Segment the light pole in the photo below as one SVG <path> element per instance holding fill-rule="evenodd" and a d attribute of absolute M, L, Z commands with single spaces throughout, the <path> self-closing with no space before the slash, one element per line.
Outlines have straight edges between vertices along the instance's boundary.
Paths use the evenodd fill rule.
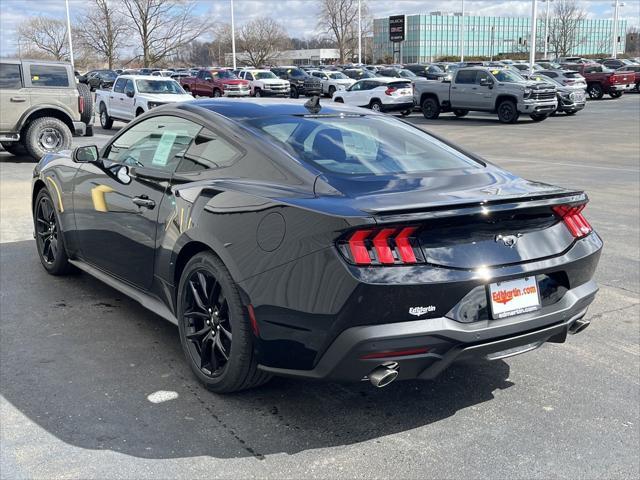
<path fill-rule="evenodd" d="M 464 36 L 465 32 L 464 27 L 465 15 L 464 0 L 461 0 L 461 16 L 460 23 L 459 40 L 460 62 L 464 62 Z"/>
<path fill-rule="evenodd" d="M 618 36 L 618 28 L 619 8 L 625 6 L 625 2 L 619 2 L 619 0 L 615 0 L 615 1 L 612 5 L 614 8 L 614 14 L 612 30 L 612 58 L 617 58 L 618 42 L 617 38 Z"/>
<path fill-rule="evenodd" d="M 358 63 L 362 65 L 362 35 L 361 14 L 361 0 L 358 0 Z"/>
<path fill-rule="evenodd" d="M 74 64 L 74 60 L 72 42 L 71 24 L 70 21 L 69 4 L 68 0 L 65 0 L 66 10 L 67 27 L 68 33 L 69 48 L 70 56 L 70 62 L 72 66 L 72 68 L 75 68 Z"/>
<path fill-rule="evenodd" d="M 537 0 L 532 0 L 531 30 L 530 53 L 530 73 L 533 74 L 533 69 L 535 61 L 536 53 L 536 41 L 537 19 Z"/>
<path fill-rule="evenodd" d="M 549 27 L 549 15 L 550 3 L 554 0 L 539 0 L 547 4 L 546 5 L 545 26 L 544 49 L 544 53 L 543 58 L 547 60 L 548 50 Z"/>
<path fill-rule="evenodd" d="M 233 67 L 234 71 L 237 68 L 236 63 L 236 58 L 235 35 L 234 12 L 234 0 L 230 0 L 231 8 L 231 19 L 232 51 L 232 59 Z"/>

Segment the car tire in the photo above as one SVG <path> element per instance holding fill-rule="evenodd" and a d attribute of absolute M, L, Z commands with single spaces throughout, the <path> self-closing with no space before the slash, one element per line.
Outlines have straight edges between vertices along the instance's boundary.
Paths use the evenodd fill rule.
<path fill-rule="evenodd" d="M 181 274 L 177 296 L 177 314 L 181 342 L 188 364 L 200 382 L 209 390 L 218 393 L 229 393 L 258 386 L 268 381 L 271 376 L 267 373 L 258 370 L 254 347 L 254 333 L 248 311 L 241 299 L 239 290 L 222 261 L 211 252 L 202 252 L 190 259 Z"/>
<path fill-rule="evenodd" d="M 142 108 L 138 108 L 136 111 L 136 117 L 137 117 L 145 113 L 145 112 Z"/>
<path fill-rule="evenodd" d="M 328 89 L 328 95 L 331 99 L 336 91 L 336 90 L 335 86 L 331 85 L 330 85 Z"/>
<path fill-rule="evenodd" d="M 369 105 L 369 107 L 372 111 L 380 113 L 382 113 L 383 109 L 382 103 L 378 100 L 372 100 Z"/>
<path fill-rule="evenodd" d="M 300 95 L 298 90 L 297 87 L 293 86 L 291 86 L 290 91 L 290 98 L 294 98 L 295 99 L 299 98 Z"/>
<path fill-rule="evenodd" d="M 609 94 L 611 98 L 620 98 L 622 96 L 623 92 L 619 91 L 613 91 L 609 93 Z"/>
<path fill-rule="evenodd" d="M 453 112 L 456 117 L 461 118 L 466 116 L 469 112 L 469 110 L 459 109 L 454 109 Z"/>
<path fill-rule="evenodd" d="M 214 89 L 212 95 L 215 98 L 220 98 L 222 96 L 222 92 L 218 89 Z"/>
<path fill-rule="evenodd" d="M 332 100 L 335 102 L 340 103 L 344 103 L 344 100 L 340 97 L 338 97 Z"/>
<path fill-rule="evenodd" d="M 191 95 L 195 97 L 188 86 L 183 86 L 183 89 L 186 93 Z"/>
<path fill-rule="evenodd" d="M 102 103 L 101 102 L 100 109 L 100 123 L 102 128 L 106 130 L 108 130 L 112 128 L 113 124 L 113 119 L 108 115 L 106 106 Z"/>
<path fill-rule="evenodd" d="M 39 191 L 34 204 L 33 214 L 34 222 L 34 229 L 38 254 L 41 263 L 47 272 L 52 275 L 64 275 L 69 273 L 73 270 L 73 266 L 69 263 L 64 241 L 63 233 L 60 227 L 59 216 L 54 201 L 47 188 L 43 188 Z"/>
<path fill-rule="evenodd" d="M 27 154 L 26 150 L 23 144 L 19 141 L 15 142 L 2 142 L 1 144 L 3 149 L 11 154 L 15 156 L 22 156 Z"/>
<path fill-rule="evenodd" d="M 62 120 L 52 117 L 41 117 L 33 121 L 27 129 L 24 139 L 24 144 L 27 151 L 35 160 L 39 161 L 45 154 L 71 148 L 72 138 L 72 134 L 68 126 Z"/>
<path fill-rule="evenodd" d="M 404 110 L 400 113 L 402 117 L 406 117 L 410 115 L 412 113 L 412 109 L 406 109 L 408 110 Z"/>
<path fill-rule="evenodd" d="M 256 88 L 254 94 L 254 96 L 258 98 L 262 97 L 262 94 L 260 89 L 258 88 Z"/>
<path fill-rule="evenodd" d="M 78 84 L 77 87 L 79 94 L 83 99 L 84 107 L 82 114 L 81 112 L 80 120 L 88 126 L 92 121 L 94 116 L 94 104 L 93 97 L 89 89 L 86 85 L 82 84 Z"/>
<path fill-rule="evenodd" d="M 587 86 L 587 92 L 590 98 L 595 100 L 599 100 L 600 99 L 604 96 L 604 92 L 601 85 L 597 83 L 593 83 Z"/>
<path fill-rule="evenodd" d="M 540 122 L 545 120 L 550 116 L 547 114 L 531 114 L 530 117 L 534 122 Z"/>
<path fill-rule="evenodd" d="M 519 113 L 515 102 L 511 100 L 503 100 L 498 106 L 497 110 L 498 114 L 499 122 L 507 124 L 512 124 L 517 122 L 519 117 Z"/>
<path fill-rule="evenodd" d="M 640 82 L 638 82 L 637 84 L 636 82 L 634 89 L 636 92 L 640 92 Z"/>
<path fill-rule="evenodd" d="M 421 103 L 421 108 L 423 115 L 426 119 L 432 120 L 436 120 L 439 116 L 441 111 L 440 106 L 437 99 L 432 97 L 428 97 Z"/>

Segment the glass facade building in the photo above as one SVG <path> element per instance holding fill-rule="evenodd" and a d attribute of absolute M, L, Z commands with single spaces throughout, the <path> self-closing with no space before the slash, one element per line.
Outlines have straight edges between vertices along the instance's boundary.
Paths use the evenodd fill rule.
<path fill-rule="evenodd" d="M 383 62 L 385 58 L 401 58 L 400 63 L 427 62 L 446 56 L 458 56 L 460 52 L 460 44 L 459 40 L 461 15 L 436 12 L 426 15 L 419 14 L 406 16 L 405 33 L 405 41 L 395 45 L 396 53 L 394 57 L 394 45 L 389 40 L 389 17 L 374 19 L 373 56 L 374 62 Z M 479 56 L 488 57 L 529 53 L 531 18 L 525 17 L 465 16 L 464 55 L 471 57 Z M 577 55 L 604 54 L 610 56 L 613 21 L 608 19 L 585 19 L 577 26 L 577 44 L 570 54 Z M 537 52 L 543 52 L 545 19 L 543 14 L 538 20 L 537 31 Z M 625 44 L 626 21 L 620 20 L 618 29 L 620 40 L 617 47 L 620 53 L 624 52 Z M 554 47 L 550 44 L 548 50 L 548 57 L 555 57 Z M 554 21 L 550 16 L 549 23 Z"/>

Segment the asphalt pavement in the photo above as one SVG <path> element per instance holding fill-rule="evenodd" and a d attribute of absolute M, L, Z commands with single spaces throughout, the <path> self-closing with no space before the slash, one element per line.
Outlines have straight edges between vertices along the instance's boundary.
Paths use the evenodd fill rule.
<path fill-rule="evenodd" d="M 62 277 L 49 277 L 39 264 L 32 235 L 29 192 L 33 161 L 0 152 L 0 478 L 385 478 L 638 478 L 640 474 L 640 181 L 640 94 L 625 94 L 621 99 L 589 102 L 586 110 L 572 117 L 561 115 L 538 124 L 526 119 L 515 125 L 501 125 L 493 115 L 471 114 L 461 120 L 444 113 L 438 121 L 426 121 L 419 112 L 408 118 L 412 123 L 443 136 L 526 178 L 587 190 L 591 200 L 584 214 L 606 242 L 596 278 L 601 289 L 588 315 L 593 325 L 564 344 L 550 344 L 528 354 L 493 362 L 457 364 L 433 382 L 397 382 L 381 390 L 366 383 L 342 385 L 277 378 L 262 388 L 221 397 L 205 390 L 193 379 L 181 352 L 177 328 L 112 289 L 85 274 Z M 96 136 L 75 143 L 103 145 L 112 133 L 96 128 Z"/>

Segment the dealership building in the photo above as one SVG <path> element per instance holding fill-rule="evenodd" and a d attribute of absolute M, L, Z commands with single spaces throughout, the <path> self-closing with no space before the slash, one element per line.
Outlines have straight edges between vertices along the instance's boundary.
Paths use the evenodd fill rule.
<path fill-rule="evenodd" d="M 308 65 L 331 64 L 336 62 L 339 58 L 339 51 L 336 49 L 328 49 L 324 48 L 321 49 L 288 50 L 279 52 L 271 61 L 272 64 L 279 65 Z M 250 63 L 249 56 L 244 52 L 237 52 L 236 59 L 239 64 L 246 64 Z M 232 64 L 232 54 L 228 52 L 225 56 L 225 61 L 227 65 Z"/>
<path fill-rule="evenodd" d="M 400 63 L 428 62 L 444 56 L 456 56 L 460 54 L 460 23 L 462 17 L 460 13 L 432 12 L 428 14 L 405 15 L 404 41 L 396 43 L 390 41 L 389 27 L 390 17 L 374 19 L 373 56 L 375 62 L 382 62 L 388 57 L 396 59 L 401 58 Z M 475 56 L 492 57 L 500 54 L 507 55 L 529 52 L 531 17 L 504 17 L 469 15 L 465 14 L 464 31 L 464 56 Z M 610 54 L 613 22 L 609 19 L 586 19 L 579 22 L 577 33 L 578 42 L 570 55 Z M 537 50 L 542 53 L 545 27 L 545 17 L 543 13 L 537 24 L 538 39 Z M 617 31 L 619 36 L 618 51 L 625 52 L 625 44 L 626 21 L 620 20 Z M 555 56 L 550 43 L 548 56 Z M 550 25 L 554 19 L 550 17 Z"/>

